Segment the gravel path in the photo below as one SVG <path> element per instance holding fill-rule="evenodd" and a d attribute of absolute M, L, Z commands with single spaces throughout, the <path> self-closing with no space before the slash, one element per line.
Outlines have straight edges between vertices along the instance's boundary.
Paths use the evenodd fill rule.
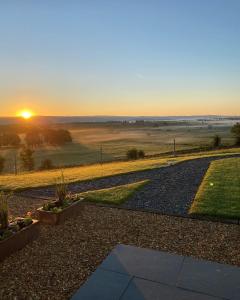
<path fill-rule="evenodd" d="M 208 168 L 211 161 L 221 159 L 230 156 L 223 156 L 221 157 L 209 157 L 186 161 L 172 166 L 149 170 L 141 171 L 88 181 L 69 184 L 69 190 L 73 193 L 77 193 L 85 191 L 106 188 L 129 183 L 136 182 L 142 180 L 148 179 L 151 181 L 140 190 L 126 203 L 121 206 L 132 209 L 137 208 L 144 209 L 169 214 L 174 214 L 186 216 L 189 208 L 194 198 L 200 184 Z M 21 195 L 39 198 L 46 198 L 54 196 L 54 187 L 44 187 L 25 191 L 21 193 Z"/>
<path fill-rule="evenodd" d="M 41 226 L 40 237 L 23 249 L 0 263 L 0 300 L 20 300 L 24 299 L 45 300 L 68 300 L 72 295 L 118 243 L 127 244 L 201 258 L 240 266 L 240 258 L 239 245 L 240 235 L 239 226 L 176 217 L 172 217 L 149 213 L 108 208 L 87 205 L 83 215 L 67 221 L 63 225 L 55 226 Z M 27 199 L 22 203 L 21 207 L 16 204 L 17 198 L 10 203 L 10 208 L 13 215 L 18 215 L 22 210 L 27 211 L 29 207 Z M 37 208 L 42 204 L 42 200 L 35 200 Z"/>

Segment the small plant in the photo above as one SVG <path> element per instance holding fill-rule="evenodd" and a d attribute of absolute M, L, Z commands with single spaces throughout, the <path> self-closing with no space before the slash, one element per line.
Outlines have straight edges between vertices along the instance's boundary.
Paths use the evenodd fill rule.
<path fill-rule="evenodd" d="M 216 148 L 220 146 L 221 144 L 221 137 L 219 135 L 215 135 L 213 138 L 213 147 Z"/>
<path fill-rule="evenodd" d="M 145 152 L 143 150 L 139 150 L 138 153 L 138 157 L 139 159 L 143 159 L 145 156 Z"/>
<path fill-rule="evenodd" d="M 134 160 L 138 159 L 138 150 L 135 148 L 131 148 L 133 149 L 128 150 L 126 156 L 127 154 L 127 158 L 130 160 Z"/>
<path fill-rule="evenodd" d="M 8 227 L 9 222 L 8 221 L 8 201 L 12 196 L 12 194 L 5 194 L 4 192 L 0 192 L 0 228 L 3 229 L 7 229 Z"/>
<path fill-rule="evenodd" d="M 60 182 L 56 184 L 56 189 L 57 205 L 60 206 L 64 206 L 65 200 L 67 196 L 67 184 L 65 182 L 64 176 L 62 171 L 61 173 Z"/>
<path fill-rule="evenodd" d="M 128 150 L 126 154 L 128 159 L 131 160 L 141 159 L 145 157 L 145 152 L 142 150 L 138 150 L 135 148 L 131 148 L 133 149 Z"/>
<path fill-rule="evenodd" d="M 2 173 L 4 168 L 5 163 L 5 159 L 1 156 L 0 157 L 0 173 Z"/>
<path fill-rule="evenodd" d="M 238 146 L 240 145 L 240 123 L 236 123 L 231 129 L 231 133 L 235 136 L 235 145 Z"/>
<path fill-rule="evenodd" d="M 54 168 L 54 166 L 51 160 L 50 159 L 46 159 L 42 161 L 40 166 L 39 169 L 42 170 L 49 170 Z"/>

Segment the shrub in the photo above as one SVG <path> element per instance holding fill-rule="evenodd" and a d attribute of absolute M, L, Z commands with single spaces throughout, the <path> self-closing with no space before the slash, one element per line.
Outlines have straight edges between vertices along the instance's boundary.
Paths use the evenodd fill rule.
<path fill-rule="evenodd" d="M 221 144 L 221 137 L 219 135 L 215 135 L 213 138 L 213 147 L 216 148 L 220 146 Z"/>
<path fill-rule="evenodd" d="M 128 150 L 126 154 L 128 159 L 131 160 L 135 160 L 140 158 L 140 159 L 145 157 L 145 152 L 142 150 L 138 150 L 135 148 L 131 148 L 133 149 Z"/>
<path fill-rule="evenodd" d="M 236 123 L 231 129 L 231 133 L 235 136 L 235 143 L 236 145 L 240 145 L 240 123 Z"/>
<path fill-rule="evenodd" d="M 5 163 L 5 159 L 1 156 L 0 157 L 0 173 L 2 173 L 4 168 Z"/>
<path fill-rule="evenodd" d="M 126 156 L 127 154 L 127 158 L 130 160 L 134 160 L 138 159 L 138 150 L 135 148 L 128 150 Z"/>
<path fill-rule="evenodd" d="M 44 161 L 43 159 L 39 168 L 41 170 L 49 170 L 54 168 L 54 166 L 51 160 L 49 159 L 45 159 Z"/>
<path fill-rule="evenodd" d="M 64 178 L 63 172 L 61 172 L 61 175 L 59 183 L 56 184 L 56 190 L 57 204 L 60 206 L 64 206 L 64 202 L 66 198 L 67 194 L 67 185 Z"/>
<path fill-rule="evenodd" d="M 67 130 L 61 129 L 47 129 L 42 132 L 45 143 L 52 145 L 56 145 L 60 146 L 65 144 L 67 143 L 71 143 L 72 141 L 71 133 Z"/>
<path fill-rule="evenodd" d="M 3 229 L 7 229 L 8 227 L 8 200 L 11 198 L 12 194 L 5 194 L 4 192 L 0 192 L 0 228 Z"/>
<path fill-rule="evenodd" d="M 143 150 L 139 150 L 138 153 L 138 158 L 142 159 L 143 158 L 145 157 L 145 152 Z"/>
<path fill-rule="evenodd" d="M 34 151 L 28 148 L 24 147 L 23 147 L 20 153 L 20 160 L 21 158 L 23 168 L 29 171 L 33 170 L 34 168 L 34 162 L 33 155 Z"/>

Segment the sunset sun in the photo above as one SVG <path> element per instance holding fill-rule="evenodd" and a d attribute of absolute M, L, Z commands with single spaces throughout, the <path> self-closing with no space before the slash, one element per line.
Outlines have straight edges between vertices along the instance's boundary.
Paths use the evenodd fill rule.
<path fill-rule="evenodd" d="M 25 111 L 20 112 L 20 114 L 19 114 L 22 118 L 28 120 L 26 119 L 30 119 L 33 115 L 32 112 L 28 110 L 23 110 Z"/>

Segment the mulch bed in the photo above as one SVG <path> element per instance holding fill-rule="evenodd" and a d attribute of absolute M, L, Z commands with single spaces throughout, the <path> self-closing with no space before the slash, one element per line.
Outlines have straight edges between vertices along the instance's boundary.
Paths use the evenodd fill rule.
<path fill-rule="evenodd" d="M 239 247 L 240 233 L 239 226 L 183 218 L 164 216 L 156 214 L 115 209 L 90 205 L 86 207 L 83 215 L 67 221 L 63 224 L 55 227 L 49 226 L 41 226 L 40 237 L 35 241 L 0 264 L 0 299 L 59 299 L 68 299 L 79 287 L 116 245 L 120 243 L 161 250 L 240 266 L 240 256 Z M 10 204 L 12 214 L 17 215 L 21 211 L 33 209 L 42 205 L 42 200 L 15 199 Z"/>

